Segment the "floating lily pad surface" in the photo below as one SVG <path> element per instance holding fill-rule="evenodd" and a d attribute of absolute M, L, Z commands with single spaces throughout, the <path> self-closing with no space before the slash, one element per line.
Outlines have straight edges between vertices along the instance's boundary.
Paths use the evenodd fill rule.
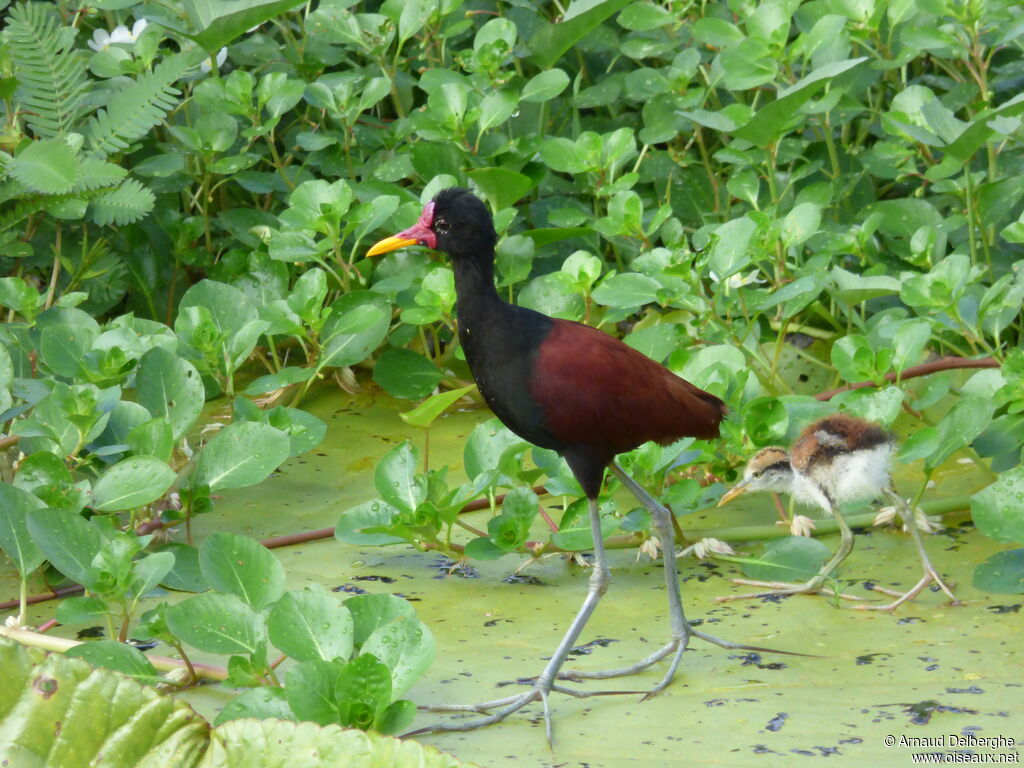
<path fill-rule="evenodd" d="M 1024 628 L 1021 596 L 983 593 L 971 587 L 973 566 L 1004 547 L 976 532 L 962 515 L 945 519 L 946 528 L 926 541 L 933 564 L 952 581 L 964 606 L 949 606 L 941 593 L 929 590 L 892 614 L 863 610 L 819 596 L 750 599 L 718 604 L 714 597 L 750 590 L 730 582 L 740 572 L 731 564 L 679 560 L 686 613 L 704 631 L 729 640 L 807 655 L 788 655 L 727 650 L 694 639 L 670 688 L 646 702 L 639 693 L 659 682 L 664 663 L 634 677 L 570 684 L 581 690 L 634 692 L 585 698 L 551 695 L 555 746 L 547 747 L 540 705 L 532 705 L 483 730 L 420 736 L 417 740 L 484 766 L 581 766 L 617 768 L 630 761 L 648 765 L 797 765 L 814 758 L 837 764 L 910 764 L 912 752 L 953 750 L 952 736 L 1011 737 L 1024 742 Z M 557 555 L 530 563 L 517 555 L 462 566 L 404 545 L 360 549 L 331 539 L 275 550 L 292 589 L 316 583 L 343 595 L 389 591 L 409 598 L 438 641 L 435 665 L 406 695 L 419 705 L 471 703 L 505 697 L 520 689 L 512 680 L 539 674 L 586 593 L 588 569 Z M 330 425 L 325 441 L 312 453 L 286 462 L 279 473 L 258 487 L 220 493 L 213 513 L 198 517 L 194 527 L 198 540 L 222 530 L 263 538 L 334 525 L 341 512 L 374 497 L 372 468 L 394 444 L 409 437 L 423 446 L 423 431 L 410 429 L 397 415 L 403 407 L 370 386 L 363 394 L 320 393 L 308 407 Z M 566 668 L 596 670 L 625 666 L 647 655 L 669 638 L 662 564 L 632 550 L 612 552 L 613 580 Z M 919 579 L 919 565 L 909 536 L 878 529 L 857 534 L 855 551 L 840 573 L 845 592 L 873 600 L 870 584 L 907 589 Z M 464 411 L 442 417 L 430 431 L 430 463 L 460 472 L 463 442 L 485 411 Z M 683 530 L 771 523 L 775 514 L 767 497 L 681 518 Z M 968 494 L 983 482 L 955 461 L 936 475 L 939 484 L 926 498 Z M 204 686 L 181 697 L 210 721 L 235 693 L 218 686 Z M 920 737 L 945 738 L 948 750 L 907 747 Z M 422 712 L 413 727 L 454 719 L 452 715 Z M 16 594 L 16 580 L 7 573 L 4 593 Z M 78 627 L 61 627 L 56 632 L 73 637 Z M 487 511 L 470 519 L 486 527 Z M 51 615 L 46 607 L 29 618 Z M 834 549 L 835 536 L 821 539 Z"/>

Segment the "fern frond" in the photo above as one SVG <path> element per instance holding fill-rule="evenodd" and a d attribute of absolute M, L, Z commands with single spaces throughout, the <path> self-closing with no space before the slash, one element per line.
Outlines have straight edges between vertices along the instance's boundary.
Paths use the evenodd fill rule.
<path fill-rule="evenodd" d="M 164 60 L 151 71 L 143 74 L 130 85 L 112 98 L 106 108 L 100 110 L 90 119 L 85 133 L 93 155 L 101 157 L 126 149 L 131 141 L 143 137 L 155 126 L 176 106 L 181 92 L 171 86 L 192 67 L 192 57 L 185 54 L 175 54 Z"/>
<path fill-rule="evenodd" d="M 91 206 L 93 220 L 99 225 L 104 226 L 111 223 L 119 225 L 132 223 L 142 218 L 152 210 L 155 199 L 152 192 L 135 179 L 127 178 L 115 189 L 103 192 L 92 199 Z"/>
<path fill-rule="evenodd" d="M 49 138 L 69 133 L 76 122 L 88 84 L 84 62 L 79 53 L 72 48 L 73 34 L 59 26 L 56 15 L 51 8 L 35 3 L 22 3 L 11 9 L 5 34 L 18 82 L 17 97 L 26 113 L 26 121 L 38 138 Z"/>

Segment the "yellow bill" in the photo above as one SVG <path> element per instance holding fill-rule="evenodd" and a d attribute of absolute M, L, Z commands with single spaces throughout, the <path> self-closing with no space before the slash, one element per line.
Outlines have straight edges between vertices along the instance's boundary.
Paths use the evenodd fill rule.
<path fill-rule="evenodd" d="M 370 257 L 389 252 L 404 247 L 417 244 L 418 240 L 399 236 L 391 236 L 376 243 L 369 249 L 366 255 Z"/>

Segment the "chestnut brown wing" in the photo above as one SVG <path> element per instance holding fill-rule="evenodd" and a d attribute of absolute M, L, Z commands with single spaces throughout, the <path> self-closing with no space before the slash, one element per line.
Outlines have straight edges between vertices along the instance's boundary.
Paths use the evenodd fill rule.
<path fill-rule="evenodd" d="M 648 441 L 666 444 L 682 437 L 716 438 L 726 409 L 721 400 L 693 385 L 619 340 L 583 324 L 557 319 L 539 349 L 530 380 L 531 395 L 543 409 L 545 421 L 552 434 L 569 444 L 608 447 L 618 454 Z"/>

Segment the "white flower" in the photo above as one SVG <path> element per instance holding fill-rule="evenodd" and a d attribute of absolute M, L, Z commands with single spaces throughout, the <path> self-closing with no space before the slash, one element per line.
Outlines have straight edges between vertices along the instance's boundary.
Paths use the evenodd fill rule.
<path fill-rule="evenodd" d="M 216 56 L 216 66 L 218 70 L 225 63 L 227 55 L 227 47 L 222 47 Z M 211 67 L 210 58 L 206 57 L 202 61 L 200 65 L 201 70 L 205 73 L 211 73 Z"/>
<path fill-rule="evenodd" d="M 96 52 L 107 49 L 112 44 L 134 44 L 149 23 L 144 19 L 137 20 L 130 31 L 125 25 L 119 25 L 111 32 L 101 29 L 94 30 L 93 39 L 86 43 Z"/>
<path fill-rule="evenodd" d="M 682 557 L 691 555 L 701 560 L 705 559 L 710 555 L 718 554 L 725 555 L 734 555 L 736 554 L 732 547 L 725 542 L 714 538 L 703 538 L 681 551 L 676 557 Z"/>

